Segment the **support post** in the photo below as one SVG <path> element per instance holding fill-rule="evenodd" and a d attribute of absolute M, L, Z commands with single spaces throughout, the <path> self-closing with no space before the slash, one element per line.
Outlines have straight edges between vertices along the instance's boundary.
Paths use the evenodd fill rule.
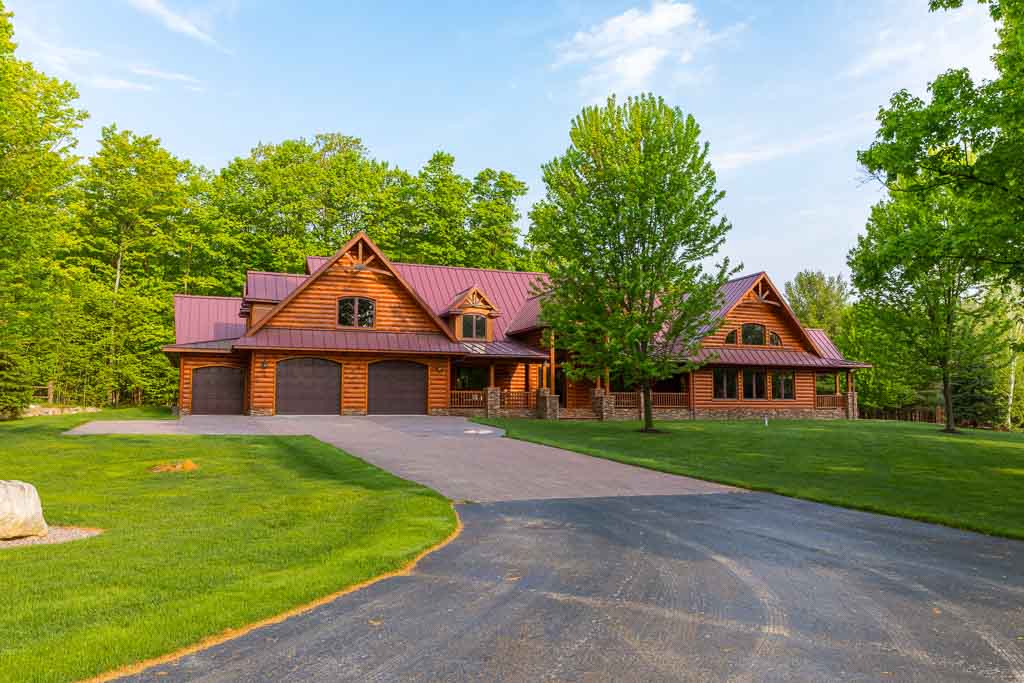
<path fill-rule="evenodd" d="M 610 391 L 611 388 L 610 383 L 610 370 L 606 367 L 604 370 L 604 383 L 606 390 Z"/>
<path fill-rule="evenodd" d="M 489 388 L 495 388 L 495 366 L 493 362 L 489 365 Z"/>
<path fill-rule="evenodd" d="M 835 386 L 834 390 L 834 394 L 838 396 L 841 392 L 840 391 L 840 374 L 837 370 L 834 374 L 834 382 Z"/>
<path fill-rule="evenodd" d="M 550 379 L 549 388 L 554 391 L 555 387 L 555 375 L 556 369 L 555 346 L 554 332 L 550 331 L 549 336 L 550 346 L 549 350 L 550 362 Z"/>

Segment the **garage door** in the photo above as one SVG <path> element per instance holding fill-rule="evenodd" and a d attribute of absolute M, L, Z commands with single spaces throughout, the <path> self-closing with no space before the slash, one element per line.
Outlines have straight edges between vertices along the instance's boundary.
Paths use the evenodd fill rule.
<path fill-rule="evenodd" d="M 278 362 L 276 372 L 276 414 L 338 415 L 340 410 L 341 365 L 319 358 L 296 358 Z"/>
<path fill-rule="evenodd" d="M 425 414 L 427 409 L 427 370 L 424 365 L 407 361 L 386 361 L 369 364 L 368 410 L 369 414 Z"/>
<path fill-rule="evenodd" d="M 192 414 L 243 414 L 245 372 L 241 368 L 210 366 L 195 369 L 192 374 Z"/>

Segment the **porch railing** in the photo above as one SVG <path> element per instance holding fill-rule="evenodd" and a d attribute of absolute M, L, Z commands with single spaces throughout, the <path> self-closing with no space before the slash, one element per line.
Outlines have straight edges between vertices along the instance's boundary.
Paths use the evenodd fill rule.
<path fill-rule="evenodd" d="M 611 395 L 614 399 L 616 408 L 633 408 L 638 409 L 640 406 L 640 392 L 612 392 Z"/>
<path fill-rule="evenodd" d="M 688 394 L 684 393 L 652 392 L 652 408 L 689 408 L 689 398 Z"/>
<path fill-rule="evenodd" d="M 839 409 L 846 408 L 846 404 L 847 400 L 846 395 L 841 393 L 842 394 L 832 394 L 816 395 L 816 409 Z"/>
<path fill-rule="evenodd" d="M 512 409 L 531 409 L 536 408 L 536 391 L 504 390 L 501 394 L 501 407 Z"/>
<path fill-rule="evenodd" d="M 450 392 L 450 406 L 453 408 L 486 408 L 485 392 L 477 390 L 454 390 Z"/>

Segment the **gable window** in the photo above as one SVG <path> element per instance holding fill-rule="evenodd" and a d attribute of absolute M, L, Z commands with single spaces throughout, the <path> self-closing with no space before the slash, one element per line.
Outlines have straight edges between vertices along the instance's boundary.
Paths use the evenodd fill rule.
<path fill-rule="evenodd" d="M 746 369 L 743 372 L 743 383 L 744 399 L 766 399 L 766 374 L 764 370 Z"/>
<path fill-rule="evenodd" d="M 714 399 L 737 399 L 737 381 L 736 370 L 729 368 L 715 368 L 713 372 L 714 394 Z"/>
<path fill-rule="evenodd" d="M 468 314 L 462 315 L 462 337 L 470 339 L 486 339 L 486 317 L 482 315 Z"/>
<path fill-rule="evenodd" d="M 765 345 L 765 327 L 756 323 L 747 323 L 742 325 L 742 343 L 746 345 Z"/>
<path fill-rule="evenodd" d="M 371 299 L 356 297 L 348 297 L 338 300 L 338 326 L 348 327 L 373 328 L 375 323 L 375 302 Z"/>
<path fill-rule="evenodd" d="M 775 346 L 782 346 L 781 338 L 776 332 L 771 332 L 769 337 L 770 345 Z"/>
<path fill-rule="evenodd" d="M 737 334 L 736 330 L 732 330 L 726 335 L 725 340 L 725 344 L 736 344 L 737 340 Z"/>
<path fill-rule="evenodd" d="M 788 400 L 795 399 L 795 386 L 794 373 L 791 371 L 784 371 L 780 372 L 773 372 L 772 377 L 772 399 L 784 399 Z"/>

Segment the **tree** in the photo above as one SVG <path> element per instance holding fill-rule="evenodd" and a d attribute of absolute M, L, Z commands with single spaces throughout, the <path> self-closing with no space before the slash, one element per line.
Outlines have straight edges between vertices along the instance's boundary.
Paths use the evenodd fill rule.
<path fill-rule="evenodd" d="M 618 103 L 613 95 L 604 107 L 587 107 L 573 120 L 568 151 L 542 166 L 547 195 L 531 211 L 530 241 L 545 259 L 551 285 L 542 303 L 542 315 L 560 346 L 568 352 L 565 371 L 572 378 L 599 377 L 605 367 L 642 387 L 644 398 L 643 431 L 652 431 L 651 389 L 653 382 L 694 366 L 690 361 L 706 331 L 714 328 L 712 314 L 720 302 L 719 289 L 732 273 L 727 259 L 708 272 L 702 263 L 717 253 L 731 225 L 716 210 L 725 193 L 716 188 L 716 176 L 708 160 L 708 145 L 699 141 L 700 129 L 693 117 L 649 94 Z"/>
<path fill-rule="evenodd" d="M 970 220 L 970 212 L 964 210 L 964 204 L 949 188 L 939 187 L 929 192 L 899 192 L 873 207 L 865 235 L 860 236 L 848 259 L 855 285 L 864 302 L 873 307 L 878 318 L 896 344 L 912 351 L 922 364 L 938 372 L 941 378 L 947 432 L 955 432 L 952 378 L 957 366 L 957 359 L 974 335 L 972 318 L 985 316 L 983 293 L 987 273 L 975 260 L 962 255 L 955 247 L 964 222 Z"/>
<path fill-rule="evenodd" d="M 518 222 L 522 218 L 515 202 L 526 194 L 527 186 L 510 173 L 487 168 L 480 172 L 473 181 L 469 219 L 469 230 L 466 259 L 468 265 L 483 268 L 518 270 L 524 266 L 525 254 L 520 242 Z"/>
<path fill-rule="evenodd" d="M 75 173 L 74 134 L 87 115 L 74 106 L 78 93 L 70 83 L 53 79 L 35 70 L 30 63 L 16 58 L 11 17 L 0 1 L 0 354 L 6 358 L 4 376 L 22 378 L 16 382 L 5 380 L 0 384 L 0 402 L 19 404 L 20 390 L 11 389 L 23 382 L 44 382 L 44 357 L 52 345 L 53 291 L 60 285 L 60 275 L 52 255 L 68 222 L 67 189 Z"/>
<path fill-rule="evenodd" d="M 1024 85 L 1024 3 L 1019 0 L 987 0 L 993 18 L 1000 21 L 999 38 L 994 60 L 999 74 L 994 82 L 975 84 L 966 69 L 951 70 L 937 77 L 929 86 L 930 98 L 927 102 L 903 90 L 893 95 L 887 108 L 879 110 L 877 140 L 857 157 L 869 172 L 897 191 L 926 193 L 937 187 L 945 187 L 965 201 L 964 210 L 970 210 L 973 218 L 956 226 L 956 232 L 949 235 L 950 246 L 966 257 L 997 268 L 1007 277 L 1020 283 L 1024 280 L 1024 151 L 1024 107 L 1019 106 Z M 930 0 L 931 10 L 960 7 L 964 0 Z"/>
<path fill-rule="evenodd" d="M 804 270 L 798 273 L 792 282 L 785 283 L 785 294 L 794 312 L 804 326 L 823 329 L 833 338 L 838 334 L 849 299 L 849 287 L 841 275 L 827 276 L 821 271 Z"/>
<path fill-rule="evenodd" d="M 834 340 L 845 356 L 859 359 L 873 366 L 858 371 L 856 386 L 859 405 L 878 409 L 895 408 L 922 403 L 925 396 L 934 393 L 935 382 L 930 374 L 931 369 L 923 363 L 903 341 L 900 335 L 892 334 L 884 311 L 880 311 L 869 301 L 859 301 L 848 307 L 845 312 L 838 336 Z"/>

